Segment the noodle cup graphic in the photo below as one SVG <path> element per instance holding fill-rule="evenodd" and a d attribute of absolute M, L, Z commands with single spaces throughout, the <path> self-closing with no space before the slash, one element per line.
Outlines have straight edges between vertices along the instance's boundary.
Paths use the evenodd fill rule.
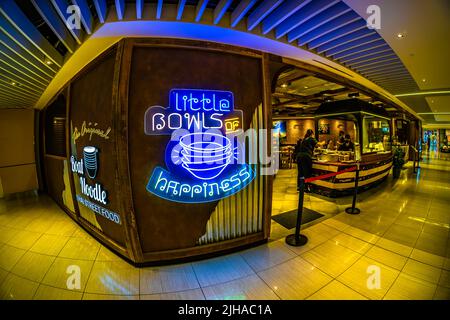
<path fill-rule="evenodd" d="M 187 164 L 194 164 L 211 163 L 222 164 L 226 162 L 232 158 L 233 154 L 232 150 L 230 149 L 225 153 L 217 155 L 217 154 L 212 153 L 198 154 L 188 153 L 184 150 L 181 151 L 182 157 L 182 161 Z"/>
<path fill-rule="evenodd" d="M 97 155 L 99 150 L 95 147 L 91 146 L 87 146 L 83 148 L 84 163 L 87 174 L 92 180 L 96 177 L 98 169 L 98 159 Z"/>
<path fill-rule="evenodd" d="M 233 151 L 231 141 L 223 135 L 210 133 L 193 133 L 184 136 L 181 138 L 179 143 L 182 148 L 181 152 L 182 156 L 181 160 L 183 168 L 196 178 L 204 180 L 208 180 L 213 179 L 220 175 L 230 163 L 233 157 Z"/>

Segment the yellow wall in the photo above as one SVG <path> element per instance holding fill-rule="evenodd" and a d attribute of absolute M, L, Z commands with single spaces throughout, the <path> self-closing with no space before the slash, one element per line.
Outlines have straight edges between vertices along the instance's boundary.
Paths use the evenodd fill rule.
<path fill-rule="evenodd" d="M 38 189 L 35 159 L 34 144 L 34 110 L 20 109 L 0 109 L 0 198 L 8 194 Z"/>
<path fill-rule="evenodd" d="M 313 119 L 292 119 L 286 121 L 286 128 L 287 144 L 296 144 L 298 140 L 299 139 L 303 139 L 308 129 L 313 129 L 313 131 L 315 127 L 315 123 Z"/>

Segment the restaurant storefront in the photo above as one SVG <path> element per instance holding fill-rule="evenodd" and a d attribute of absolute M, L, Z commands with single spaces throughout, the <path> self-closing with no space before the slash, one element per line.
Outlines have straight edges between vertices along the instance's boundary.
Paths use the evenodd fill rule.
<path fill-rule="evenodd" d="M 360 161 L 365 164 L 360 178 L 372 186 L 387 176 L 392 161 L 390 116 L 381 108 L 375 110 L 365 102 L 354 104 L 356 100 L 332 106 L 332 113 L 326 103 L 303 119 L 288 119 L 288 134 L 282 139 L 271 131 L 276 115 L 273 108 L 279 74 L 298 63 L 254 50 L 208 42 L 170 39 L 123 39 L 92 62 L 65 85 L 41 113 L 41 160 L 46 188 L 54 200 L 76 221 L 100 241 L 129 261 L 136 264 L 168 262 L 216 254 L 266 241 L 270 234 L 273 179 L 279 166 L 283 167 L 282 150 L 296 143 L 308 128 L 314 128 L 319 140 L 329 141 L 336 138 L 341 127 L 347 131 L 358 146 L 354 151 L 345 153 L 318 150 L 314 168 L 317 172 L 339 170 Z M 336 197 L 336 191 L 352 191 L 352 177 L 338 177 L 330 181 L 316 181 L 317 192 Z M 320 73 L 320 69 L 311 67 L 309 72 Z M 330 78 L 330 73 L 323 71 L 325 77 Z M 301 68 L 310 68 L 302 63 Z"/>

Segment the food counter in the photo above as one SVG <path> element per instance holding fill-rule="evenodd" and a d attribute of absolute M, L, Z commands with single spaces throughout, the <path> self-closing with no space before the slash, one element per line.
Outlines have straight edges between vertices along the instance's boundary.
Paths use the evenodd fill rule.
<path fill-rule="evenodd" d="M 348 99 L 339 101 L 323 103 L 316 111 L 316 135 L 320 145 L 314 150 L 313 167 L 313 176 L 318 176 L 329 173 L 335 173 L 356 166 L 357 160 L 360 164 L 358 190 L 366 190 L 380 183 L 388 176 L 392 163 L 390 127 L 390 120 L 385 111 L 366 102 L 358 99 Z M 331 197 L 337 197 L 353 193 L 355 183 L 356 171 L 342 173 L 326 179 L 311 182 L 311 190 L 316 193 Z M 353 142 L 352 150 L 339 152 L 338 147 L 340 138 L 343 134 L 347 135 L 348 139 Z"/>
<path fill-rule="evenodd" d="M 383 154 L 379 154 L 373 155 L 360 162 L 360 168 L 358 186 L 358 191 L 366 190 L 382 182 L 388 176 L 392 163 L 392 156 L 390 151 Z M 311 182 L 311 188 L 313 192 L 330 197 L 337 197 L 352 194 L 354 190 L 356 171 L 339 174 L 333 177 Z M 313 162 L 313 171 L 316 176 L 330 173 L 334 173 L 356 166 L 356 161 L 328 161 L 315 159 Z"/>

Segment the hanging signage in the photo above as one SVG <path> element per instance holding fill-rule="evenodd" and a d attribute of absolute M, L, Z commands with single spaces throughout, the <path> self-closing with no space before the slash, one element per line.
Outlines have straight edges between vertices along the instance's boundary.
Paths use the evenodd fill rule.
<path fill-rule="evenodd" d="M 101 184 L 93 180 L 97 177 L 99 167 L 98 154 L 99 152 L 97 148 L 93 146 L 85 146 L 83 149 L 83 158 L 79 160 L 73 155 L 71 157 L 71 166 L 72 172 L 77 174 L 79 178 L 80 188 L 82 195 L 77 194 L 76 198 L 78 202 L 96 213 L 118 224 L 121 224 L 119 215 L 105 208 L 101 205 L 108 205 L 108 194 Z M 86 174 L 89 179 L 87 181 Z"/>
<path fill-rule="evenodd" d="M 169 95 L 169 107 L 155 106 L 149 107 L 145 113 L 144 130 L 146 135 L 171 135 L 171 139 L 166 147 L 165 154 L 166 168 L 155 167 L 149 179 L 146 190 L 162 198 L 172 201 L 190 203 L 196 203 L 216 201 L 229 196 L 243 189 L 255 178 L 255 173 L 249 165 L 243 162 L 244 156 L 238 138 L 243 131 L 243 111 L 234 109 L 234 98 L 232 92 L 226 91 L 186 89 L 172 89 Z"/>

